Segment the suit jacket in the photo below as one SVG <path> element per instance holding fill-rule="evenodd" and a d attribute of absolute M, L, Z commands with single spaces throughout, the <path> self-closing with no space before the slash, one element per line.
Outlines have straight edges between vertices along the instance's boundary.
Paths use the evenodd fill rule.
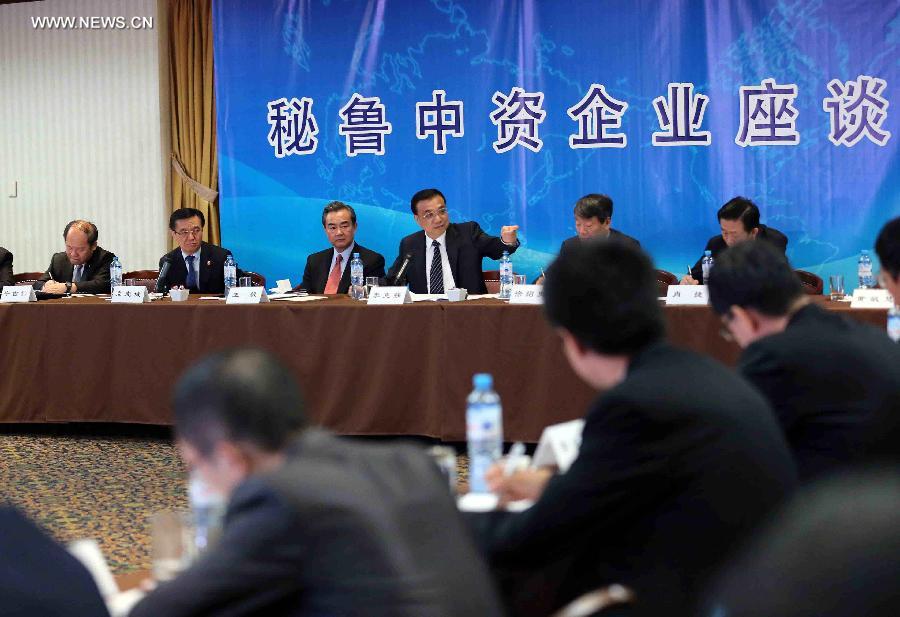
<path fill-rule="evenodd" d="M 769 400 L 779 420 L 796 459 L 801 479 L 806 480 L 869 456 L 871 447 L 878 447 L 886 425 L 900 410 L 900 348 L 881 330 L 824 310 L 816 305 L 807 305 L 793 315 L 784 331 L 758 340 L 743 352 L 739 364 L 740 370 Z"/>
<path fill-rule="evenodd" d="M 0 600 L 0 613 L 5 617 L 61 616 L 108 617 L 108 611 L 93 579 L 84 566 L 66 550 L 57 544 L 14 508 L 0 506 Z"/>
<path fill-rule="evenodd" d="M 225 289 L 223 269 L 227 256 L 231 254 L 229 250 L 202 241 L 198 277 L 198 287 L 190 289 L 191 293 L 223 294 Z M 177 285 L 186 285 L 187 269 L 180 247 L 169 252 L 160 259 L 159 265 L 161 269 L 165 259 L 169 259 L 171 265 L 166 277 L 165 284 L 167 289 Z M 244 273 L 238 270 L 237 277 L 241 277 Z"/>
<path fill-rule="evenodd" d="M 110 293 L 110 265 L 115 257 L 114 254 L 97 246 L 91 258 L 84 266 L 81 281 L 76 284 L 78 293 L 95 294 Z M 33 286 L 36 290 L 40 290 L 49 279 L 65 283 L 72 282 L 74 267 L 69 260 L 65 252 L 60 252 L 53 255 L 50 265 L 46 271 Z"/>
<path fill-rule="evenodd" d="M 13 264 L 13 254 L 9 251 L 1 247 L 0 248 L 0 287 L 14 285 Z"/>
<path fill-rule="evenodd" d="M 330 271 L 334 247 L 308 255 L 301 286 L 311 294 L 320 294 L 324 292 Z M 363 263 L 364 277 L 376 277 L 383 278 L 385 274 L 384 270 L 385 260 L 383 256 L 356 243 L 353 248 L 352 252 L 358 252 Z M 350 268 L 348 263 L 345 267 L 340 280 L 337 293 L 342 294 L 348 293 L 350 286 Z"/>
<path fill-rule="evenodd" d="M 360 444 L 343 440 L 316 429 L 308 429 L 289 448 L 286 463 L 273 473 L 249 478 L 236 489 L 229 504 L 221 539 L 202 559 L 173 581 L 162 585 L 135 607 L 130 617 L 210 615 L 233 617 L 247 615 L 373 617 L 406 617 L 499 616 L 501 612 L 486 566 L 481 562 L 463 524 L 444 479 L 426 455 L 414 446 Z"/>
<path fill-rule="evenodd" d="M 482 271 L 482 257 L 501 259 L 503 251 L 513 254 L 520 244 L 506 245 L 500 238 L 486 234 L 476 222 L 449 223 L 446 233 L 446 247 L 448 258 L 456 287 L 466 289 L 473 294 L 487 294 Z M 401 240 L 398 256 L 388 273 L 387 279 L 395 278 L 406 254 L 410 254 L 411 258 L 405 277 L 408 282 L 410 291 L 414 293 L 428 293 L 428 279 L 425 270 L 426 259 L 425 235 L 424 230 L 407 236 Z"/>
<path fill-rule="evenodd" d="M 689 615 L 704 582 L 720 562 L 796 484 L 796 470 L 772 410 L 760 394 L 736 374 L 709 358 L 658 342 L 635 355 L 622 382 L 599 397 L 586 417 L 579 455 L 566 474 L 552 477 L 539 500 L 523 513 L 472 517 L 496 568 L 537 567 L 568 556 L 572 562 L 556 605 L 562 604 L 591 589 L 618 582 L 633 589 L 637 596 L 636 614 L 658 616 Z M 703 382 L 702 390 L 691 386 Z"/>
<path fill-rule="evenodd" d="M 781 232 L 776 229 L 763 225 L 759 225 L 759 232 L 755 239 L 769 242 L 783 253 L 785 253 L 788 242 L 788 238 Z M 716 235 L 709 239 L 703 251 L 709 250 L 714 258 L 728 247 L 721 235 Z M 703 254 L 691 269 L 691 276 L 697 281 L 702 283 L 702 265 L 701 265 Z"/>
<path fill-rule="evenodd" d="M 608 239 L 622 242 L 633 246 L 636 248 L 640 248 L 640 242 L 632 237 L 617 230 L 611 228 Z M 559 251 L 560 256 L 575 246 L 583 240 L 579 237 L 575 236 L 565 240 L 562 244 Z"/>

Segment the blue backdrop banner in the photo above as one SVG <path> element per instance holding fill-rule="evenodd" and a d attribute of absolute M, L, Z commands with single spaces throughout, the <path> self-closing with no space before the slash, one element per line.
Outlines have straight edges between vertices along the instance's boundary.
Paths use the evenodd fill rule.
<path fill-rule="evenodd" d="M 614 200 L 613 227 L 639 239 L 660 267 L 681 274 L 718 230 L 715 211 L 735 194 L 750 197 L 761 207 L 763 221 L 789 236 L 788 254 L 794 266 L 827 275 L 841 272 L 854 282 L 858 251 L 872 247 L 880 226 L 900 212 L 900 99 L 900 3 L 893 1 L 754 0 L 586 1 L 490 0 L 215 0 L 214 24 L 222 238 L 243 267 L 299 284 L 307 254 L 328 247 L 320 219 L 322 207 L 334 199 L 352 204 L 359 215 L 358 242 L 394 260 L 401 237 L 418 229 L 408 203 L 418 189 L 436 187 L 445 193 L 452 221 L 477 220 L 488 233 L 498 234 L 502 225 L 518 223 L 523 246 L 514 256 L 515 270 L 533 275 L 554 257 L 562 241 L 574 234 L 573 203 L 585 193 L 606 193 Z"/>

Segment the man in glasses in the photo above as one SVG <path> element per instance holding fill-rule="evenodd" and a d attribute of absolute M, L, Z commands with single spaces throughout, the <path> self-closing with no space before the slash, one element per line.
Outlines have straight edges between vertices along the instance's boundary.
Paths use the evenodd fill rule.
<path fill-rule="evenodd" d="M 900 306 L 900 216 L 888 222 L 882 229 L 876 241 L 875 247 L 881 266 L 879 277 L 880 286 L 890 291 L 897 306 Z"/>
<path fill-rule="evenodd" d="M 159 287 L 167 289 L 177 286 L 183 286 L 192 292 L 218 294 L 224 293 L 224 266 L 227 256 L 231 254 L 230 250 L 202 241 L 203 229 L 205 225 L 205 217 L 200 210 L 193 208 L 182 208 L 174 211 L 170 216 L 169 227 L 173 238 L 180 246 L 163 256 L 159 263 L 161 271 L 165 262 L 169 261 L 169 268 L 165 279 L 159 281 Z M 239 270 L 237 276 L 243 275 Z"/>
<path fill-rule="evenodd" d="M 748 242 L 733 247 L 722 253 L 711 272 L 709 286 L 712 308 L 720 315 L 728 332 L 744 350 L 738 368 L 769 400 L 777 415 L 797 463 L 801 480 L 805 481 L 869 457 L 880 446 L 881 428 L 900 407 L 900 349 L 881 330 L 823 309 L 810 300 L 785 257 L 777 248 L 762 242 Z"/>
<path fill-rule="evenodd" d="M 354 253 L 359 253 L 363 266 L 364 277 L 384 277 L 384 269 L 385 261 L 383 256 L 356 243 L 357 219 L 354 209 L 350 206 L 339 201 L 333 201 L 324 208 L 322 216 L 322 223 L 330 244 L 331 248 L 309 255 L 305 267 L 301 287 L 313 294 L 347 294 L 350 287 L 350 269 L 348 265 Z"/>
<path fill-rule="evenodd" d="M 485 294 L 487 291 L 482 272 L 482 258 L 500 259 L 504 250 L 511 254 L 518 248 L 517 225 L 503 226 L 499 238 L 485 233 L 476 222 L 450 223 L 445 196 L 436 188 L 420 190 L 411 198 L 411 208 L 417 223 L 423 230 L 401 239 L 398 256 L 387 275 L 389 282 L 399 284 L 408 283 L 410 292 L 424 294 L 443 294 L 451 288 L 466 288 L 470 293 Z M 400 271 L 408 255 L 409 260 L 405 271 Z"/>

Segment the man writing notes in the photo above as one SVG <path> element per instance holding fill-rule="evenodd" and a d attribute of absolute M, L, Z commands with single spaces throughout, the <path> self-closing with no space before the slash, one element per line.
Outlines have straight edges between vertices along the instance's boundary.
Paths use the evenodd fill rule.
<path fill-rule="evenodd" d="M 504 250 L 511 254 L 520 246 L 517 237 L 518 225 L 502 226 L 500 238 L 486 234 L 476 222 L 450 223 L 444 195 L 436 188 L 420 190 L 411 198 L 411 208 L 417 223 L 423 230 L 405 237 L 400 241 L 399 254 L 388 274 L 388 280 L 396 279 L 403 265 L 408 265 L 401 275 L 408 281 L 410 292 L 422 294 L 443 294 L 454 287 L 466 289 L 471 293 L 487 294 L 482 272 L 482 258 L 500 259 Z"/>
<path fill-rule="evenodd" d="M 312 294 L 346 294 L 350 286 L 350 269 L 348 265 L 354 253 L 358 253 L 363 264 L 363 276 L 383 278 L 385 261 L 383 256 L 356 243 L 357 217 L 352 207 L 339 201 L 333 201 L 324 208 L 322 216 L 322 223 L 331 248 L 309 255 L 305 267 L 301 287 Z"/>
<path fill-rule="evenodd" d="M 664 318 L 658 302 L 655 274 L 649 259 L 640 250 L 617 241 L 580 243 L 562 255 L 548 269 L 544 292 L 546 316 L 560 334 L 565 355 L 576 374 L 601 393 L 586 415 L 579 455 L 564 475 L 535 469 L 505 475 L 501 465 L 490 469 L 487 482 L 503 501 L 529 498 L 537 502 L 524 512 L 473 517 L 473 522 L 514 606 L 510 613 L 521 614 L 534 589 L 519 577 L 539 567 L 557 573 L 556 607 L 592 589 L 620 583 L 635 591 L 635 615 L 688 615 L 705 581 L 722 559 L 795 486 L 795 467 L 775 418 L 763 397 L 733 372 L 708 357 L 673 347 L 664 341 Z"/>
<path fill-rule="evenodd" d="M 67 224 L 64 230 L 65 251 L 54 254 L 49 267 L 34 285 L 35 290 L 58 294 L 69 293 L 101 294 L 110 292 L 110 265 L 116 255 L 98 246 L 98 228 L 92 223 L 85 220 L 73 220 Z"/>
<path fill-rule="evenodd" d="M 722 234 L 710 238 L 705 247 L 704 251 L 709 250 L 713 258 L 717 257 L 726 248 L 753 239 L 766 241 L 785 253 L 788 242 L 787 237 L 778 230 L 759 223 L 760 217 L 759 209 L 751 200 L 739 196 L 730 200 L 719 209 L 717 216 Z M 682 277 L 681 284 L 702 284 L 702 256 L 690 270 L 690 274 Z"/>
<path fill-rule="evenodd" d="M 200 210 L 193 208 L 182 208 L 174 211 L 170 216 L 169 226 L 172 236 L 179 246 L 161 258 L 159 264 L 161 273 L 167 261 L 169 266 L 166 276 L 161 278 L 158 284 L 160 288 L 169 289 L 175 286 L 183 286 L 193 292 L 219 294 L 224 293 L 225 288 L 223 268 L 227 257 L 232 252 L 221 247 L 202 241 L 205 218 Z M 241 277 L 243 273 L 238 271 L 236 276 Z"/>

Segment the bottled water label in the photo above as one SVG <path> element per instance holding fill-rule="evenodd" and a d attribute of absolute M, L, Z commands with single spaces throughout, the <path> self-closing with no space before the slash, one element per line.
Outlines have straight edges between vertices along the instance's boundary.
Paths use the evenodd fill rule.
<path fill-rule="evenodd" d="M 887 321 L 887 335 L 895 342 L 900 343 L 900 309 L 894 308 L 889 311 Z"/>

